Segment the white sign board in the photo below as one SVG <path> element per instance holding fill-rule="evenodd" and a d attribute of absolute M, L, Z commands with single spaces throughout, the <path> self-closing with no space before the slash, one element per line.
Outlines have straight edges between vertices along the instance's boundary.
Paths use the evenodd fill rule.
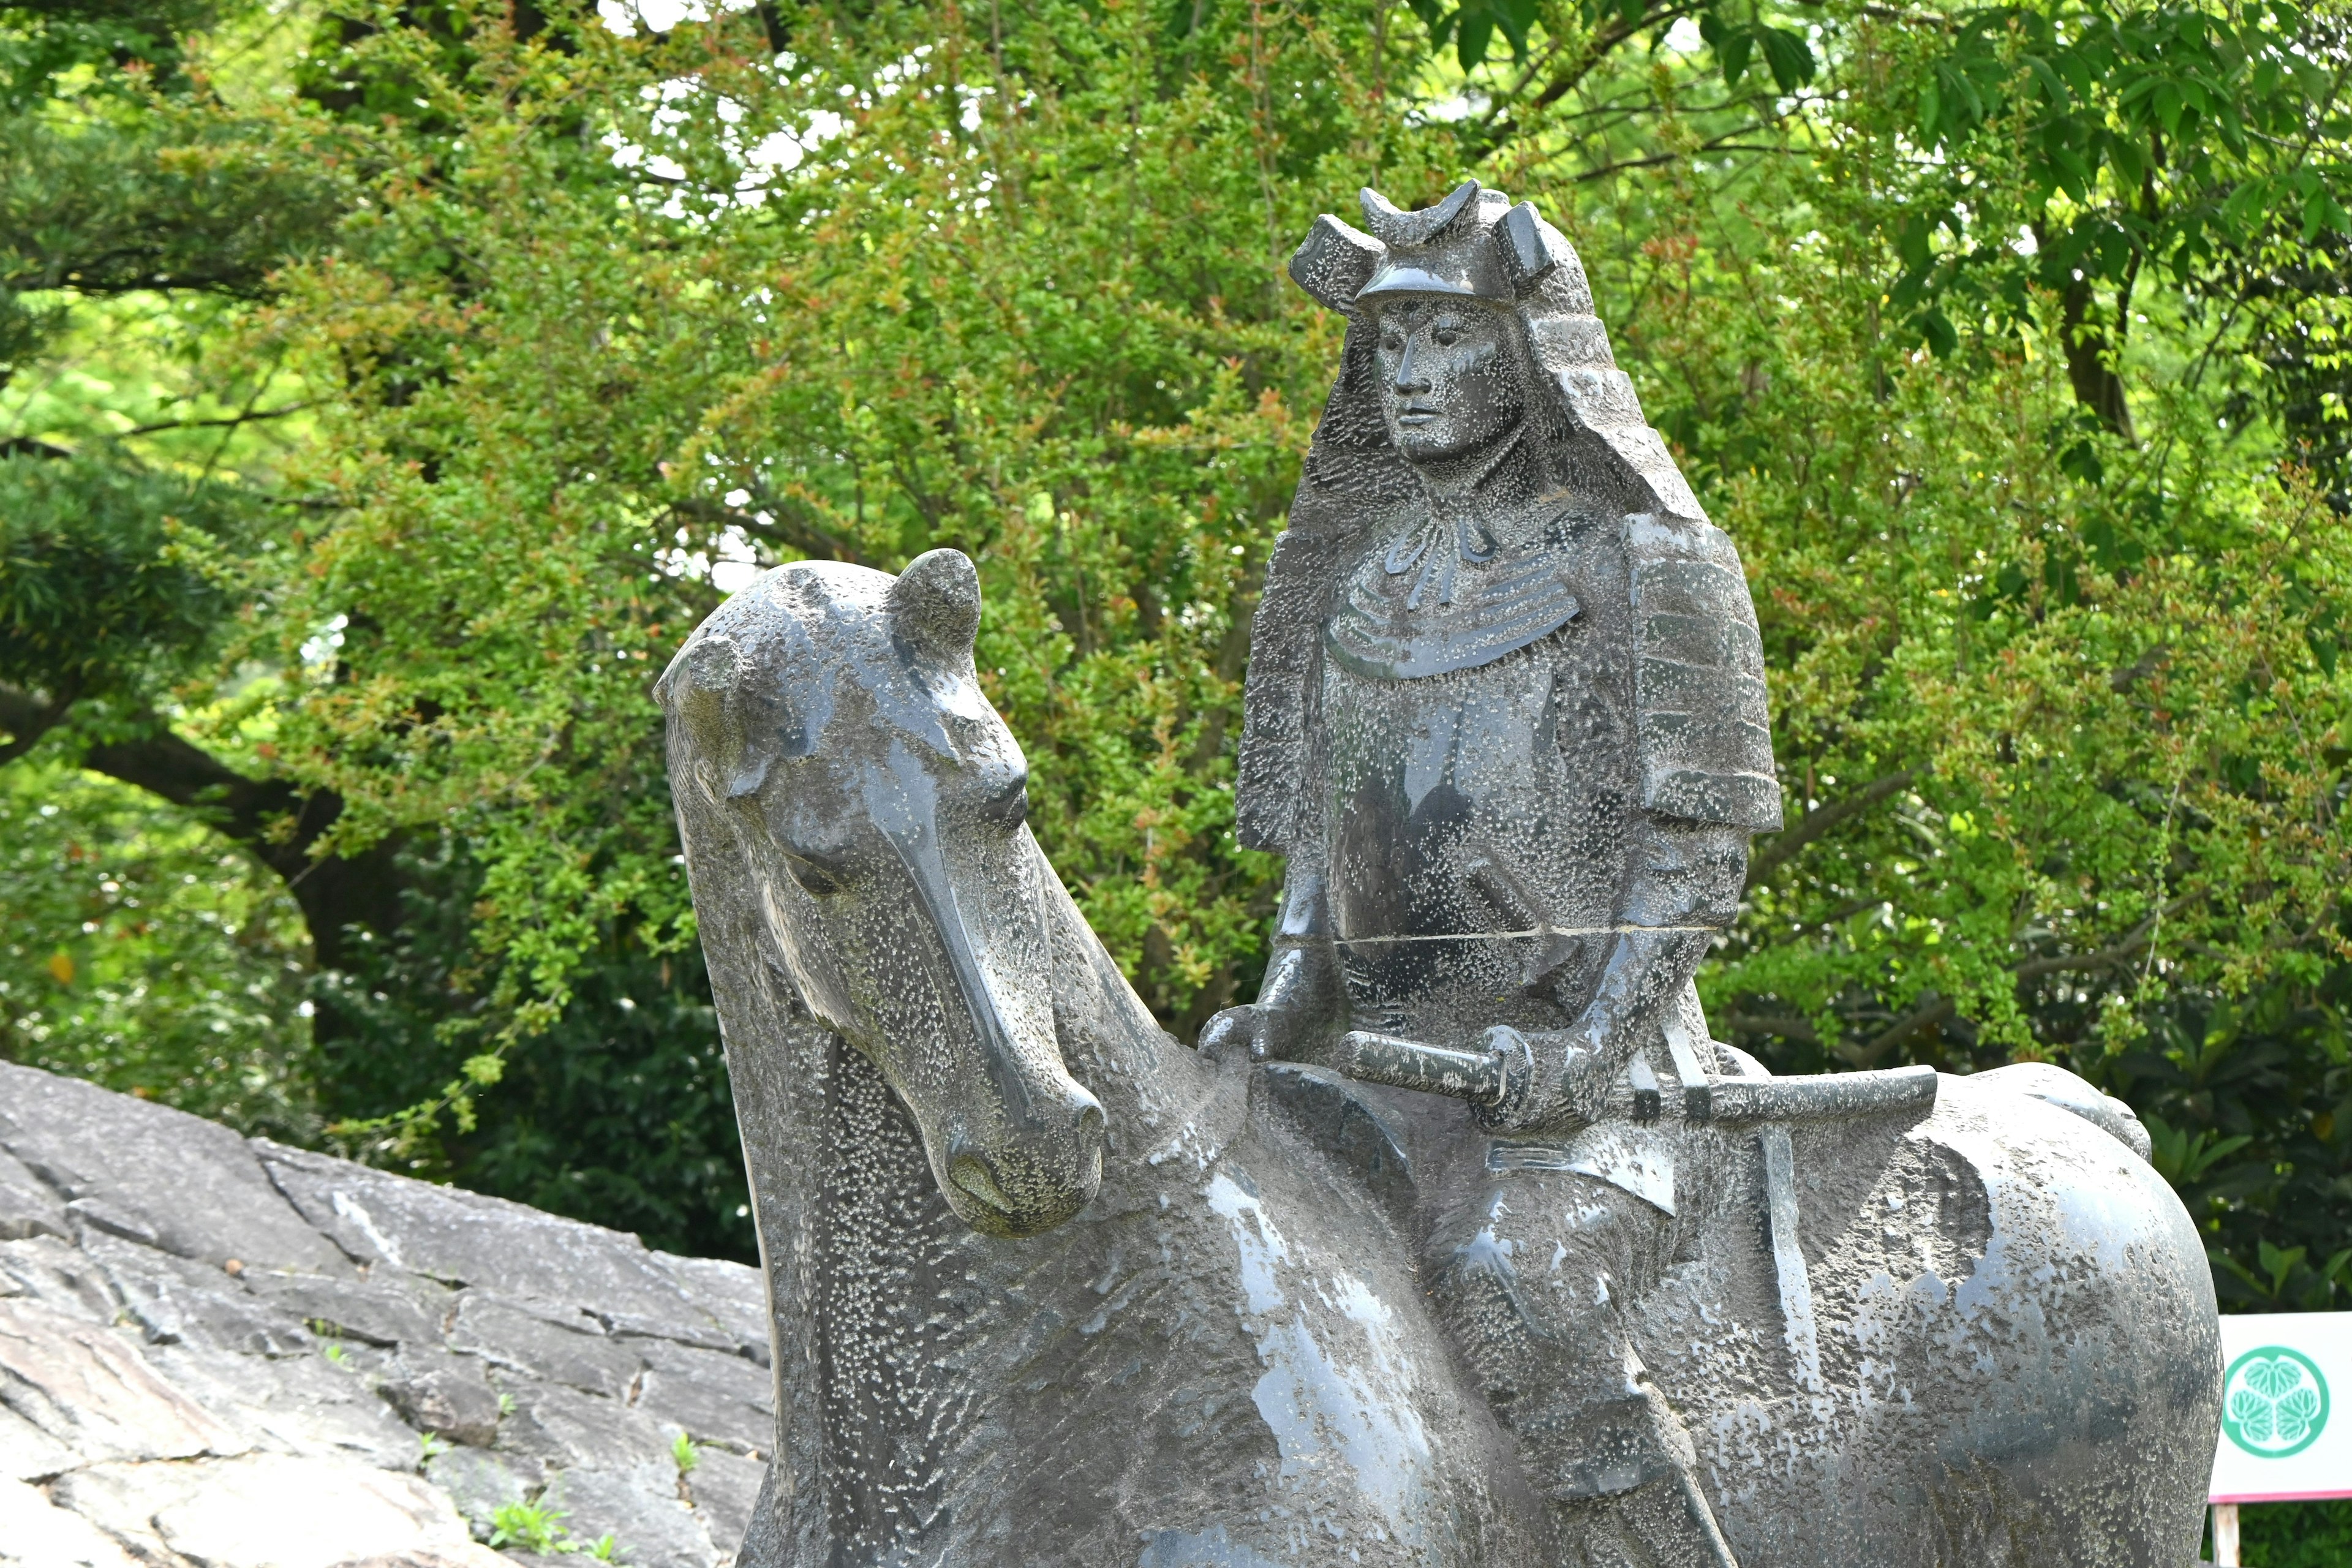
<path fill-rule="evenodd" d="M 2214 1503 L 2259 1503 L 2352 1497 L 2352 1411 L 2339 1407 L 2342 1400 L 2352 1399 L 2352 1312 L 2224 1316 L 2221 1320 L 2224 1370 L 2223 1420 L 2210 1493 Z"/>

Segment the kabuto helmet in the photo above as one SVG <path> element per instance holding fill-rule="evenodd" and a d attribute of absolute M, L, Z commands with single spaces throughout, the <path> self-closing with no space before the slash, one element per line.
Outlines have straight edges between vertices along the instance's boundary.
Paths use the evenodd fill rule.
<path fill-rule="evenodd" d="M 1645 696 L 1642 711 L 1657 721 L 1644 755 L 1643 805 L 1698 820 L 1738 822 L 1759 831 L 1780 826 L 1753 605 L 1731 542 L 1711 525 L 1658 434 L 1648 426 L 1630 379 L 1617 368 L 1576 251 L 1534 208 L 1466 180 L 1433 207 L 1404 212 L 1368 187 L 1360 196 L 1367 234 L 1327 215 L 1319 217 L 1289 263 L 1290 277 L 1318 302 L 1349 318 L 1339 367 L 1254 619 L 1236 803 L 1236 836 L 1248 846 L 1286 852 L 1296 840 L 1317 705 L 1315 672 L 1339 572 L 1370 536 L 1402 525 L 1427 505 L 1415 473 L 1392 445 L 1382 411 L 1374 307 L 1392 295 L 1443 296 L 1479 300 L 1505 321 L 1527 383 L 1528 418 L 1549 492 L 1623 522 L 1635 580 L 1653 584 L 1643 626 L 1680 616 L 1723 631 L 1724 643 L 1702 660 L 1706 681 L 1723 683 L 1735 721 L 1686 745 L 1668 739 L 1671 714 Z"/>

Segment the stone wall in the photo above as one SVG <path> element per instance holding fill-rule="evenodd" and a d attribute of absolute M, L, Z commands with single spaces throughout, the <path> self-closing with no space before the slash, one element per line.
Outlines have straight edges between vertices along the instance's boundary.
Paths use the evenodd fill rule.
<path fill-rule="evenodd" d="M 0 1062 L 0 1568 L 485 1568 L 540 1561 L 515 1541 L 489 1549 L 501 1506 L 560 1517 L 561 1546 L 589 1552 L 609 1535 L 616 1559 L 644 1568 L 717 1568 L 731 1563 L 761 1481 L 774 1427 L 762 1283 L 752 1268 L 650 1252 L 635 1237 L 234 1133 L 214 1122 Z"/>

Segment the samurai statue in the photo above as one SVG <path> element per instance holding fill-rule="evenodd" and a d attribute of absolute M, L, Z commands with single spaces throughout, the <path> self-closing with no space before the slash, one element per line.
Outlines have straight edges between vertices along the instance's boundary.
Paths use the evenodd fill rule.
<path fill-rule="evenodd" d="M 1675 1124 L 1655 1115 L 1663 1080 L 1690 1087 L 1738 1055 L 1710 1041 L 1692 977 L 1742 896 L 1750 835 L 1781 827 L 1755 612 L 1733 542 L 1706 519 L 1615 363 L 1578 256 L 1534 208 L 1466 181 L 1434 207 L 1405 212 L 1365 190 L 1366 233 L 1324 216 L 1291 261 L 1293 279 L 1347 321 L 1341 365 L 1255 616 L 1238 798 L 1239 837 L 1287 859 L 1276 945 L 1257 1001 L 1212 1020 L 1202 1048 L 1328 1066 L 1390 1083 L 1416 1083 L 1375 1061 L 1385 1043 L 1444 1047 L 1496 1079 L 1473 1111 L 1430 1095 L 1394 1096 L 1414 1130 L 1416 1245 L 1454 1342 L 1552 1507 L 1570 1562 L 1724 1566 L 1734 1561 L 1696 1478 L 1691 1437 L 1643 1370 L 1622 1318 L 1656 1282 L 1678 1245 Z"/>

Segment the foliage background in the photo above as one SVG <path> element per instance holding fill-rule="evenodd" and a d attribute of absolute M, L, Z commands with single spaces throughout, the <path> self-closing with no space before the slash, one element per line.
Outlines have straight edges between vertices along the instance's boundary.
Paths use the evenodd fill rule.
<path fill-rule="evenodd" d="M 2329 1308 L 2352 1284 L 2352 1042 L 2346 1031 L 2347 455 L 2345 13 L 2235 0 L 2048 0 L 1946 11 L 1852 0 L 826 0 L 662 15 L 540 4 L 53 0 L 0 14 L 0 1052 L 262 1130 L 627 1227 L 683 1251 L 748 1254 L 741 1177 L 646 689 L 691 626 L 757 565 L 816 554 L 893 568 L 934 544 L 971 552 L 988 593 L 980 664 L 1033 760 L 1034 821 L 1084 909 L 1159 1015 L 1181 1034 L 1255 987 L 1281 868 L 1231 840 L 1233 751 L 1253 597 L 1337 355 L 1339 331 L 1280 276 L 1305 226 L 1366 182 L 1412 205 L 1469 174 L 1538 202 L 1580 246 L 1622 363 L 1749 570 L 1765 632 L 1790 830 L 1759 843 L 1744 919 L 1702 981 L 1717 1027 L 1784 1068 L 2057 1059 L 2134 1102 L 2210 1242 L 2229 1307 Z M 2249 1560 L 2319 1562 L 2327 1527 L 2305 1520 Z"/>

